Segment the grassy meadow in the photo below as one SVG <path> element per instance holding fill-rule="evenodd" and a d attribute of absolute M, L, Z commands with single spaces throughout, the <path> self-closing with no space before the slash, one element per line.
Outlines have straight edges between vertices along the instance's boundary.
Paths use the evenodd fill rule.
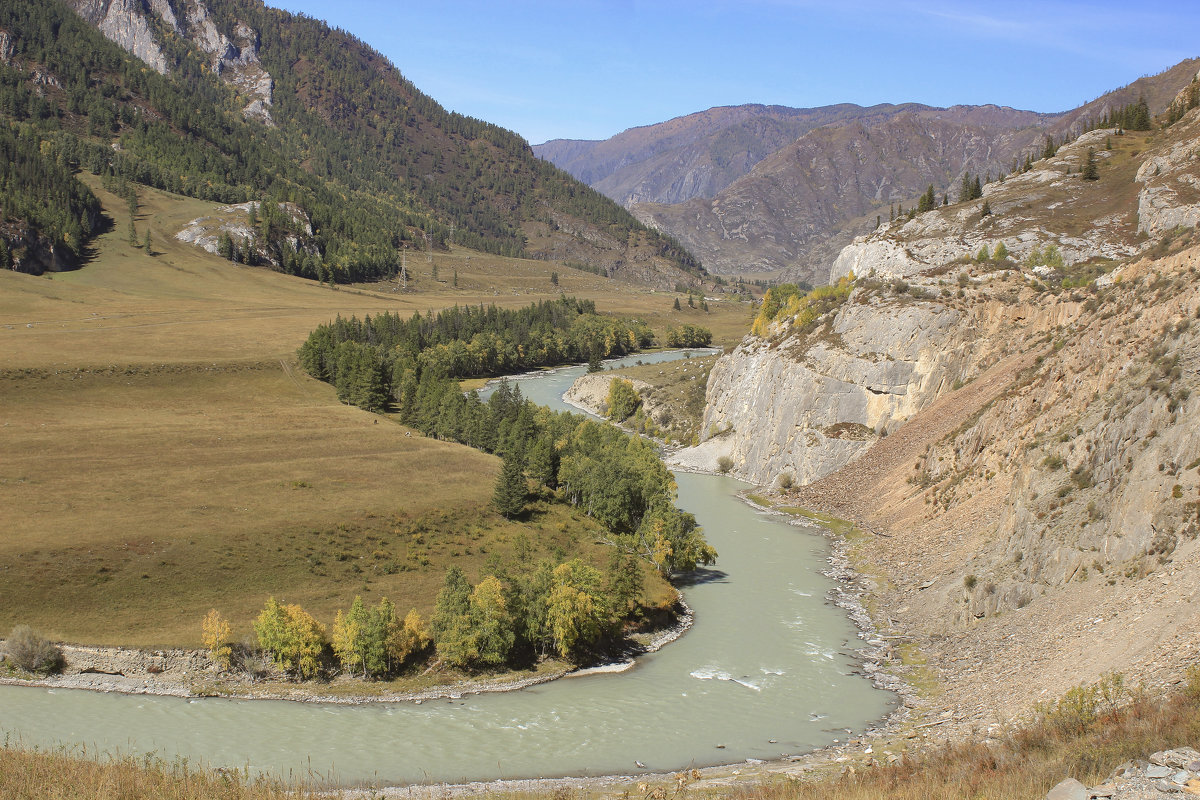
<path fill-rule="evenodd" d="M 338 314 L 413 313 L 467 302 L 519 306 L 563 292 L 596 299 L 601 311 L 641 316 L 659 331 L 683 321 L 710 326 L 722 342 L 733 342 L 746 330 L 747 305 L 733 301 L 710 302 L 711 313 L 671 310 L 675 294 L 630 286 L 551 263 L 503 258 L 468 252 L 410 254 L 408 291 L 390 284 L 331 287 L 261 269 L 232 264 L 172 238 L 188 220 L 214 212 L 211 204 L 142 188 L 135 227 L 151 233 L 151 255 L 128 243 L 127 205 L 90 179 L 114 225 L 95 241 L 91 260 L 79 270 L 38 277 L 0 272 L 0 502 L 6 510 L 0 548 L 0 633 L 25 622 L 55 638 L 78 643 L 197 646 L 202 614 L 215 605 L 242 635 L 269 594 L 304 605 L 326 624 L 359 593 L 370 603 L 384 596 L 428 614 L 446 566 L 456 562 L 474 579 L 492 559 L 511 559 L 517 539 L 530 559 L 578 551 L 602 559 L 589 519 L 549 504 L 535 504 L 526 520 L 509 523 L 488 507 L 500 460 L 465 447 L 424 438 L 392 420 L 339 404 L 331 387 L 305 376 L 295 364 L 295 351 L 314 327 Z M 666 586 L 648 581 L 648 601 L 666 599 Z"/>

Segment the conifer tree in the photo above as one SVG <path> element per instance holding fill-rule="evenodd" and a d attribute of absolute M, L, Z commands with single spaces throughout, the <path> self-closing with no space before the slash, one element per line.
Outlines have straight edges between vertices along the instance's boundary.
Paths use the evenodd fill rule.
<path fill-rule="evenodd" d="M 1080 176 L 1085 180 L 1097 180 L 1099 177 L 1098 168 L 1094 148 L 1089 148 L 1086 156 L 1084 165 Z"/>
<path fill-rule="evenodd" d="M 527 488 L 524 473 L 524 459 L 518 454 L 511 450 L 503 456 L 501 473 L 497 479 L 493 497 L 493 505 L 504 516 L 510 519 L 518 515 L 524 510 Z"/>
<path fill-rule="evenodd" d="M 935 205 L 934 187 L 931 183 L 927 188 L 926 192 L 920 197 L 917 209 L 918 213 L 924 213 L 933 209 Z"/>
<path fill-rule="evenodd" d="M 147 255 L 152 255 L 151 242 L 151 234 L 148 226 L 145 231 L 143 243 L 143 247 Z"/>
<path fill-rule="evenodd" d="M 985 200 L 982 206 L 981 211 L 981 218 L 983 218 L 992 215 L 992 211 L 990 207 L 990 202 L 987 200 Z"/>

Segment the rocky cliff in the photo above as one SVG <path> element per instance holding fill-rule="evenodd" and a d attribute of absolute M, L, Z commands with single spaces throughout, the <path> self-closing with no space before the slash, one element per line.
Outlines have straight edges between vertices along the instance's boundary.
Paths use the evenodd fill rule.
<path fill-rule="evenodd" d="M 182 13 L 178 15 L 170 0 L 67 0 L 68 4 L 83 18 L 98 28 L 103 34 L 161 74 L 169 73 L 173 65 L 163 51 L 159 39 L 161 29 L 189 41 L 209 57 L 211 69 L 236 88 L 246 101 L 243 111 L 244 116 L 270 126 L 273 122 L 269 109 L 272 103 L 273 79 L 258 61 L 258 33 L 243 22 L 234 25 L 234 41 L 220 31 L 212 19 L 204 0 L 175 0 Z"/>
<path fill-rule="evenodd" d="M 975 721 L 1001 721 L 1108 670 L 1125 670 L 1154 684 L 1168 683 L 1200 655 L 1200 468 L 1200 234 L 1187 225 L 1199 212 L 1193 190 L 1200 177 L 1200 110 L 1193 110 L 1172 126 L 1142 134 L 1095 131 L 1016 177 L 990 186 L 982 198 L 891 224 L 847 247 L 834 270 L 857 278 L 850 296 L 815 320 L 787 310 L 715 365 L 708 387 L 704 443 L 692 460 L 731 456 L 735 474 L 772 487 L 777 503 L 822 510 L 851 520 L 874 534 L 855 540 L 857 562 L 874 576 L 876 620 L 889 636 L 914 643 L 946 681 L 944 703 Z M 1084 180 L 1078 172 L 1090 148 L 1099 163 L 1098 180 Z M 782 475 L 803 486 L 785 491 Z M 1007 255 L 991 257 L 1002 242 Z"/>

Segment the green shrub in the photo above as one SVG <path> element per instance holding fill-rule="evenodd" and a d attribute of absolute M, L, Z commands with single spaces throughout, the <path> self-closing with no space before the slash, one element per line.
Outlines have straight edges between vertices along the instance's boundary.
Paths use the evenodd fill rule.
<path fill-rule="evenodd" d="M 717 465 L 718 471 L 722 474 L 728 473 L 731 469 L 733 465 L 733 460 L 728 456 L 720 456 L 717 460 Z"/>
<path fill-rule="evenodd" d="M 629 418 L 641 406 L 641 399 L 634 389 L 631 381 L 613 378 L 610 382 L 607 398 L 607 416 L 614 421 L 620 422 Z"/>

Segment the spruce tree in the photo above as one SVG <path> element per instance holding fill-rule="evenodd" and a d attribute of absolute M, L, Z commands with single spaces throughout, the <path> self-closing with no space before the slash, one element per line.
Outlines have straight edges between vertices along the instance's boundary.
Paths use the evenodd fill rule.
<path fill-rule="evenodd" d="M 965 202 L 972 199 L 972 184 L 971 177 L 969 172 L 965 172 L 961 180 L 959 192 L 959 202 Z"/>
<path fill-rule="evenodd" d="M 918 213 L 924 213 L 933 209 L 935 205 L 934 187 L 930 184 L 924 194 L 920 197 L 917 209 Z"/>
<path fill-rule="evenodd" d="M 147 226 L 145 233 L 143 243 L 143 247 L 147 255 L 152 255 L 151 242 L 151 234 L 149 229 Z"/>
<path fill-rule="evenodd" d="M 502 515 L 510 519 L 518 515 L 524 510 L 527 488 L 524 473 L 524 460 L 514 449 L 504 454 L 501 472 L 497 480 L 493 497 L 493 504 Z"/>
<path fill-rule="evenodd" d="M 1096 180 L 1099 178 L 1097 161 L 1096 160 L 1094 148 L 1089 148 L 1087 152 L 1083 169 L 1080 176 L 1085 180 Z"/>

